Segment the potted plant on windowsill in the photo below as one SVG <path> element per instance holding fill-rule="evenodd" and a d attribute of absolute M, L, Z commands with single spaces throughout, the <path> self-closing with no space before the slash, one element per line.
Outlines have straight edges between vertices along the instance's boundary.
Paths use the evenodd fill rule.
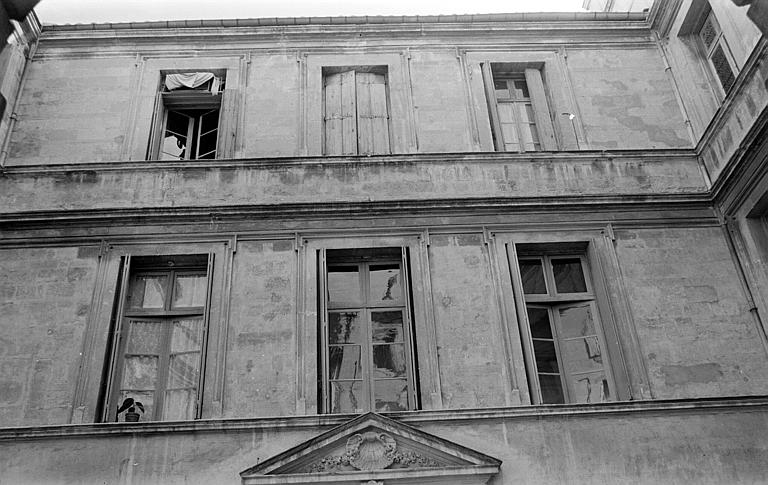
<path fill-rule="evenodd" d="M 144 407 L 142 403 L 138 401 L 136 401 L 132 398 L 128 397 L 122 403 L 119 407 L 117 411 L 117 415 L 125 411 L 125 422 L 138 422 L 140 418 L 140 414 L 137 412 L 137 408 L 143 414 L 145 411 Z"/>

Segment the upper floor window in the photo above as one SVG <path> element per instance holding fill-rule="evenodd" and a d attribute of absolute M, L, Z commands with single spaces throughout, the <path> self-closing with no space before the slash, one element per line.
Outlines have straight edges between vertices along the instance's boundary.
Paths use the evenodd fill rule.
<path fill-rule="evenodd" d="M 331 155 L 390 154 L 389 113 L 387 86 L 387 66 L 364 66 L 360 67 L 323 68 L 324 154 Z"/>
<path fill-rule="evenodd" d="M 497 151 L 525 152 L 557 149 L 552 122 L 542 76 L 540 70 L 515 63 L 486 63 L 482 65 L 491 123 L 494 146 Z"/>
<path fill-rule="evenodd" d="M 720 26 L 711 10 L 706 17 L 698 33 L 698 37 L 701 46 L 711 70 L 725 94 L 729 92 L 735 82 L 736 74 L 738 71 L 725 38 L 722 33 Z"/>
<path fill-rule="evenodd" d="M 614 399 L 615 389 L 612 380 L 593 288 L 588 275 L 586 258 L 583 254 L 553 253 L 537 254 L 522 251 L 518 259 L 526 310 L 528 334 L 525 344 L 528 361 L 529 381 L 533 403 L 551 404 L 572 403 L 596 403 Z"/>
<path fill-rule="evenodd" d="M 129 398 L 142 404 L 144 415 L 142 420 L 153 421 L 194 419 L 199 416 L 199 406 L 205 334 L 205 314 L 208 298 L 209 263 L 204 256 L 153 257 L 135 258 L 127 269 L 127 288 L 124 292 L 120 313 L 116 319 L 116 339 L 112 369 L 112 383 L 108 400 L 107 420 L 124 421 L 126 416 L 119 407 Z"/>
<path fill-rule="evenodd" d="M 323 390 L 325 411 L 333 413 L 376 411 L 398 411 L 416 408 L 411 320 L 408 308 L 410 296 L 401 248 L 382 248 L 367 250 L 330 250 L 326 252 L 324 331 L 323 354 L 324 379 Z"/>
<path fill-rule="evenodd" d="M 155 115 L 159 122 L 158 127 L 160 135 L 152 148 L 153 153 L 151 158 L 162 160 L 182 160 L 213 159 L 217 157 L 222 90 L 224 86 L 224 79 L 211 72 L 190 72 L 186 73 L 167 73 L 163 77 Z"/>

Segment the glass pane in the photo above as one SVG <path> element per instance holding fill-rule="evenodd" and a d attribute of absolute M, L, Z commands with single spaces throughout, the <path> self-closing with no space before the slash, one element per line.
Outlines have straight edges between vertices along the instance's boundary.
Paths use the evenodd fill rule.
<path fill-rule="evenodd" d="M 581 305 L 572 307 L 559 309 L 560 324 L 562 328 L 559 329 L 562 338 L 567 338 L 588 336 L 596 334 L 592 313 L 591 305 Z"/>
<path fill-rule="evenodd" d="M 173 322 L 171 341 L 171 352 L 199 351 L 202 345 L 202 328 L 203 318 L 202 317 L 194 317 L 181 320 L 177 320 Z"/>
<path fill-rule="evenodd" d="M 403 411 L 409 409 L 408 394 L 408 384 L 406 379 L 390 379 L 386 380 L 376 380 L 374 384 L 374 389 L 375 409 L 377 412 L 388 411 Z"/>
<path fill-rule="evenodd" d="M 561 380 L 559 375 L 539 375 L 539 381 L 542 398 L 542 403 L 547 404 L 564 404 L 564 397 Z"/>
<path fill-rule="evenodd" d="M 372 302 L 386 302 L 387 304 L 400 305 L 403 301 L 400 269 L 399 264 L 390 264 L 386 265 L 371 265 L 369 269 L 370 273 L 370 298 Z"/>
<path fill-rule="evenodd" d="M 515 99 L 520 99 L 529 98 L 529 93 L 526 81 L 521 79 L 514 81 Z"/>
<path fill-rule="evenodd" d="M 359 312 L 329 312 L 328 316 L 329 332 L 329 343 L 362 343 L 363 337 Z"/>
<path fill-rule="evenodd" d="M 563 353 L 563 366 L 568 374 L 602 370 L 603 368 L 603 362 L 600 345 L 597 337 L 593 336 L 591 337 L 581 338 L 570 340 L 566 340 L 561 343 L 561 349 Z"/>
<path fill-rule="evenodd" d="M 165 392 L 165 398 L 163 404 L 163 420 L 193 420 L 196 416 L 196 404 L 197 394 L 196 389 L 177 389 Z"/>
<path fill-rule="evenodd" d="M 164 307 L 166 291 L 166 284 L 167 276 L 163 275 L 159 276 L 139 276 L 135 277 L 130 289 L 129 300 L 129 308 L 155 309 Z"/>
<path fill-rule="evenodd" d="M 570 384 L 573 390 L 573 402 L 580 403 L 597 403 L 611 400 L 610 392 L 607 380 L 603 371 L 597 373 L 575 376 L 571 378 Z"/>
<path fill-rule="evenodd" d="M 185 153 L 188 132 L 192 118 L 175 111 L 169 111 L 167 116 L 166 129 L 163 136 L 160 158 L 164 160 L 173 159 L 182 159 L 186 158 Z"/>
<path fill-rule="evenodd" d="M 406 375 L 406 362 L 404 348 L 404 344 L 381 344 L 373 346 L 374 378 L 403 377 Z"/>
<path fill-rule="evenodd" d="M 552 339 L 552 332 L 547 309 L 542 308 L 528 307 L 527 310 L 529 322 L 531 330 L 531 334 L 533 338 L 537 338 Z"/>
<path fill-rule="evenodd" d="M 185 307 L 201 307 L 205 305 L 205 301 L 207 289 L 207 277 L 204 275 L 181 275 L 176 277 L 172 307 L 174 308 Z"/>
<path fill-rule="evenodd" d="M 213 130 L 217 130 L 218 126 L 219 110 L 215 109 L 201 115 L 201 133 L 206 133 Z"/>
<path fill-rule="evenodd" d="M 156 388 L 159 357 L 155 356 L 125 356 L 124 363 L 121 389 L 147 390 L 151 390 Z"/>
<path fill-rule="evenodd" d="M 537 366 L 539 372 L 554 373 L 559 373 L 559 368 L 554 341 L 534 340 L 533 342 L 535 359 Z"/>
<path fill-rule="evenodd" d="M 362 377 L 361 358 L 361 347 L 358 345 L 346 345 L 342 346 L 329 346 L 329 375 L 331 379 L 359 379 Z"/>
<path fill-rule="evenodd" d="M 167 389 L 191 388 L 196 388 L 198 384 L 199 373 L 200 355 L 198 352 L 187 353 L 172 355 L 170 356 Z"/>
<path fill-rule="evenodd" d="M 521 277 L 523 284 L 523 289 L 525 294 L 546 294 L 547 292 L 543 270 L 542 261 L 538 259 L 534 260 L 521 260 L 519 261 Z"/>
<path fill-rule="evenodd" d="M 332 381 L 330 384 L 331 413 L 356 412 L 361 412 L 368 408 L 368 398 L 364 390 L 363 383 L 359 381 L 349 382 L 339 381 L 341 382 Z"/>
<path fill-rule="evenodd" d="M 118 399 L 118 403 L 114 410 L 116 411 L 121 406 L 125 399 L 130 397 L 136 402 L 140 403 L 144 408 L 143 414 L 140 407 L 134 404 L 134 412 L 140 414 L 139 421 L 150 421 L 154 420 L 153 414 L 154 410 L 154 391 L 142 391 L 122 390 L 119 394 Z M 119 414 L 116 421 L 124 422 L 126 413 L 130 411 L 130 407 Z"/>
<path fill-rule="evenodd" d="M 198 154 L 198 159 L 208 159 L 215 158 L 215 154 L 217 143 L 218 133 L 217 131 L 213 131 L 202 135 L 199 140 L 197 152 Z"/>
<path fill-rule="evenodd" d="M 359 302 L 362 300 L 359 276 L 359 271 L 357 266 L 328 266 L 328 298 L 329 302 Z"/>
<path fill-rule="evenodd" d="M 586 292 L 586 284 L 580 258 L 565 258 L 561 259 L 552 259 L 552 265 L 557 292 L 562 293 L 571 293 Z"/>
<path fill-rule="evenodd" d="M 150 354 L 155 355 L 159 354 L 159 348 L 161 341 L 163 326 L 164 322 L 150 321 L 136 321 L 134 320 L 129 322 L 129 333 L 126 345 L 126 354 Z"/>
<path fill-rule="evenodd" d="M 402 311 L 375 311 L 371 313 L 372 335 L 374 342 L 403 342 L 403 316 Z"/>

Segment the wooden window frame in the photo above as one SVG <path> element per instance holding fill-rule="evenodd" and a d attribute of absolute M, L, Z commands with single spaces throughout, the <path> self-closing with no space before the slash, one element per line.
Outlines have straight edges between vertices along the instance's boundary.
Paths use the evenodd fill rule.
<path fill-rule="evenodd" d="M 526 294 L 521 286 L 518 294 L 522 296 L 521 304 L 524 311 L 519 312 L 521 319 L 521 334 L 530 394 L 532 404 L 544 404 L 538 374 L 538 368 L 534 351 L 534 342 L 528 317 L 528 308 L 539 308 L 547 310 L 556 353 L 563 396 L 564 404 L 574 404 L 574 393 L 565 374 L 570 374 L 563 366 L 561 344 L 564 339 L 559 336 L 561 328 L 559 310 L 565 308 L 571 308 L 582 305 L 589 305 L 603 360 L 603 368 L 610 393 L 610 401 L 620 399 L 619 390 L 609 355 L 610 340 L 606 336 L 592 279 L 592 274 L 587 255 L 582 251 L 575 250 L 568 244 L 561 249 L 547 250 L 526 249 L 519 251 L 516 262 L 518 276 L 520 272 L 520 264 L 525 261 L 540 260 L 547 291 L 547 294 Z M 575 259 L 579 259 L 586 286 L 585 292 L 558 293 L 555 282 L 552 261 L 559 259 Z"/>
<path fill-rule="evenodd" d="M 117 410 L 124 366 L 130 322 L 134 320 L 164 322 L 168 323 L 161 332 L 163 336 L 158 361 L 158 368 L 153 406 L 153 416 L 143 416 L 144 421 L 162 421 L 164 394 L 167 389 L 169 364 L 171 353 L 171 333 L 174 320 L 184 317 L 201 317 L 201 336 L 195 404 L 195 413 L 192 419 L 199 419 L 202 414 L 202 402 L 208 340 L 209 319 L 213 276 L 213 254 L 195 255 L 124 257 L 122 263 L 122 271 L 116 315 L 114 319 L 112 348 L 106 385 L 107 391 L 103 412 L 102 421 L 111 422 L 118 421 Z M 131 308 L 129 304 L 130 291 L 136 279 L 145 276 L 166 276 L 166 293 L 162 308 L 151 309 Z M 203 306 L 173 308 L 173 300 L 176 290 L 175 286 L 176 276 L 201 275 L 206 276 L 206 292 Z"/>
<path fill-rule="evenodd" d="M 330 366 L 329 358 L 331 345 L 342 345 L 330 343 L 329 326 L 329 314 L 333 312 L 358 311 L 365 316 L 362 320 L 365 345 L 361 345 L 361 362 L 365 363 L 362 373 L 363 388 L 368 400 L 368 408 L 343 412 L 360 412 L 375 411 L 376 407 L 373 382 L 373 346 L 376 345 L 371 336 L 371 311 L 403 311 L 403 341 L 406 364 L 405 378 L 408 386 L 408 410 L 419 409 L 413 317 L 408 252 L 407 248 L 386 248 L 382 247 L 351 250 L 323 250 L 319 255 L 321 273 L 318 279 L 319 290 L 320 318 L 319 356 L 321 364 L 320 381 L 320 413 L 332 414 Z M 370 267 L 388 264 L 398 264 L 400 269 L 403 305 L 391 305 L 371 300 L 369 293 L 370 285 Z M 335 302 L 329 301 L 328 284 L 328 266 L 358 266 L 358 282 L 361 293 L 361 301 L 347 301 Z M 353 254 L 348 256 L 327 255 L 329 251 L 339 254 L 345 251 Z M 400 257 L 396 258 L 387 253 L 395 250 L 400 251 Z M 341 381 L 350 379 L 337 379 Z"/>
<path fill-rule="evenodd" d="M 535 121 L 534 125 L 538 135 L 538 148 L 532 151 L 554 151 L 558 150 L 552 119 L 541 69 L 533 67 L 526 64 L 483 61 L 481 65 L 481 69 L 491 125 L 494 147 L 495 151 L 506 151 L 498 107 L 499 103 L 515 102 L 520 103 L 530 103 Z M 495 82 L 501 80 L 524 80 L 530 96 L 525 100 L 505 99 L 499 100 L 496 95 Z M 522 142 L 520 121 L 517 113 L 513 109 L 513 114 L 518 135 L 519 153 L 525 153 L 526 151 Z"/>
<path fill-rule="evenodd" d="M 155 106 L 153 116 L 153 128 L 151 132 L 147 159 L 152 160 L 184 160 L 217 159 L 220 155 L 224 132 L 222 129 L 224 112 L 225 100 L 226 92 L 226 73 L 221 70 L 207 70 L 214 73 L 216 78 L 206 82 L 207 89 L 184 89 L 169 91 L 165 88 L 165 75 L 170 74 L 189 71 L 161 71 L 160 81 L 155 98 Z M 176 112 L 189 118 L 186 150 L 183 158 L 163 158 L 163 142 L 170 112 Z M 200 154 L 199 140 L 206 133 L 201 133 L 202 127 L 202 117 L 218 110 L 216 128 L 217 133 L 215 150 Z M 212 153 L 212 157 L 199 158 L 201 157 Z"/>

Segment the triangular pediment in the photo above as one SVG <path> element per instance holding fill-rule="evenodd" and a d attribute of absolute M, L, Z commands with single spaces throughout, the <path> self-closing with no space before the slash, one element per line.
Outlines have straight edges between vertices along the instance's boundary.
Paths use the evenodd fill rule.
<path fill-rule="evenodd" d="M 442 483 L 482 484 L 498 472 L 501 462 L 492 457 L 375 413 L 368 413 L 307 441 L 242 472 L 242 484 L 357 483 L 398 484 L 437 482 Z"/>

